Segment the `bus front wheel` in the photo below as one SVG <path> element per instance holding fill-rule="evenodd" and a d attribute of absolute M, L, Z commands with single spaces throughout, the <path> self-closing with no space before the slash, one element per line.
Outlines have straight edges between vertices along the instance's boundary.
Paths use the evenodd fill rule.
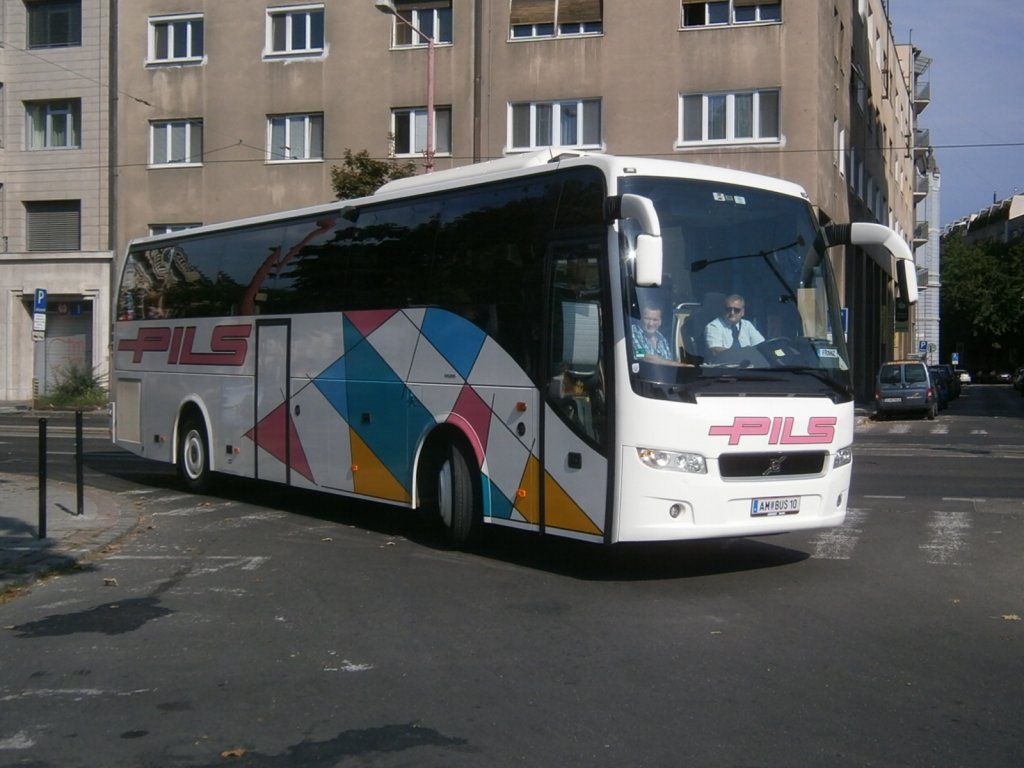
<path fill-rule="evenodd" d="M 208 440 L 205 427 L 200 419 L 190 416 L 183 421 L 179 435 L 177 465 L 178 476 L 186 488 L 193 493 L 205 493 L 211 485 L 211 473 L 209 465 Z"/>
<path fill-rule="evenodd" d="M 479 534 L 480 520 L 478 511 L 474 463 L 464 447 L 453 443 L 445 448 L 436 466 L 434 502 L 445 529 L 448 543 L 455 548 L 464 549 L 471 545 Z"/>

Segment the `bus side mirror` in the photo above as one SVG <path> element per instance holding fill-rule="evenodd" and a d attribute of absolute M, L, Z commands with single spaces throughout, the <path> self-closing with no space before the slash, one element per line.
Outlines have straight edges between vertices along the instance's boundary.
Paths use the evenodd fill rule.
<path fill-rule="evenodd" d="M 831 224 L 825 227 L 825 235 L 829 246 L 844 244 L 867 246 L 880 246 L 886 249 L 895 260 L 895 279 L 898 284 L 900 296 L 909 304 L 915 304 L 918 298 L 918 286 L 913 254 L 909 247 L 895 231 L 883 225 L 872 223 L 859 222 L 846 225 Z M 891 268 L 883 263 L 882 265 L 887 271 Z M 878 261 L 877 254 L 870 254 Z"/>
<path fill-rule="evenodd" d="M 627 193 L 620 196 L 618 218 L 634 220 L 639 226 L 640 232 L 636 237 L 634 257 L 634 274 L 636 285 L 643 287 L 660 286 L 662 282 L 663 262 L 663 243 L 660 230 L 660 222 L 653 203 L 648 197 Z"/>

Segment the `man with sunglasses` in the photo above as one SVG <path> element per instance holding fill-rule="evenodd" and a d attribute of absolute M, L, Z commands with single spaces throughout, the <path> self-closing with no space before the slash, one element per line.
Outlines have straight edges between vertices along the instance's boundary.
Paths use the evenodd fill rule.
<path fill-rule="evenodd" d="M 744 319 L 745 299 L 736 293 L 726 297 L 723 315 L 716 318 L 707 325 L 705 332 L 706 345 L 711 355 L 718 355 L 728 350 L 754 346 L 766 340 L 750 321 Z"/>

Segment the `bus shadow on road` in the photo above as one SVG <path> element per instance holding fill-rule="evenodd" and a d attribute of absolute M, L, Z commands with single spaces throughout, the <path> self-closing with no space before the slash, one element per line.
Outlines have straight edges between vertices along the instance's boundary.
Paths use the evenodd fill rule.
<path fill-rule="evenodd" d="M 480 557 L 527 569 L 543 571 L 577 579 L 599 581 L 634 581 L 691 578 L 789 566 L 806 560 L 810 554 L 762 539 L 744 538 L 617 544 L 610 546 L 487 525 L 473 548 L 463 554 L 467 557 Z M 428 519 L 407 508 L 253 480 L 220 475 L 209 498 L 244 503 L 347 526 L 383 536 L 404 539 L 416 545 L 438 551 L 451 551 L 438 520 Z M 161 490 L 181 492 L 172 468 L 129 455 L 124 463 L 116 464 L 99 457 L 92 464 L 95 470 Z"/>

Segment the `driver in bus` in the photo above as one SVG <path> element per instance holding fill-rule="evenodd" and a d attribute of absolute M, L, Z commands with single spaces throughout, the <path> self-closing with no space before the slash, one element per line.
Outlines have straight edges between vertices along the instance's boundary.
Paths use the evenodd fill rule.
<path fill-rule="evenodd" d="M 660 331 L 662 323 L 662 309 L 654 303 L 643 303 L 641 307 L 641 317 L 639 321 L 633 319 L 631 331 L 634 357 L 647 359 L 673 361 L 674 357 L 667 339 Z"/>
<path fill-rule="evenodd" d="M 740 294 L 731 294 L 725 298 L 723 314 L 710 322 L 705 328 L 705 340 L 708 350 L 714 355 L 718 355 L 730 349 L 754 346 L 765 341 L 762 335 L 749 320 L 744 320 L 745 300 Z"/>

